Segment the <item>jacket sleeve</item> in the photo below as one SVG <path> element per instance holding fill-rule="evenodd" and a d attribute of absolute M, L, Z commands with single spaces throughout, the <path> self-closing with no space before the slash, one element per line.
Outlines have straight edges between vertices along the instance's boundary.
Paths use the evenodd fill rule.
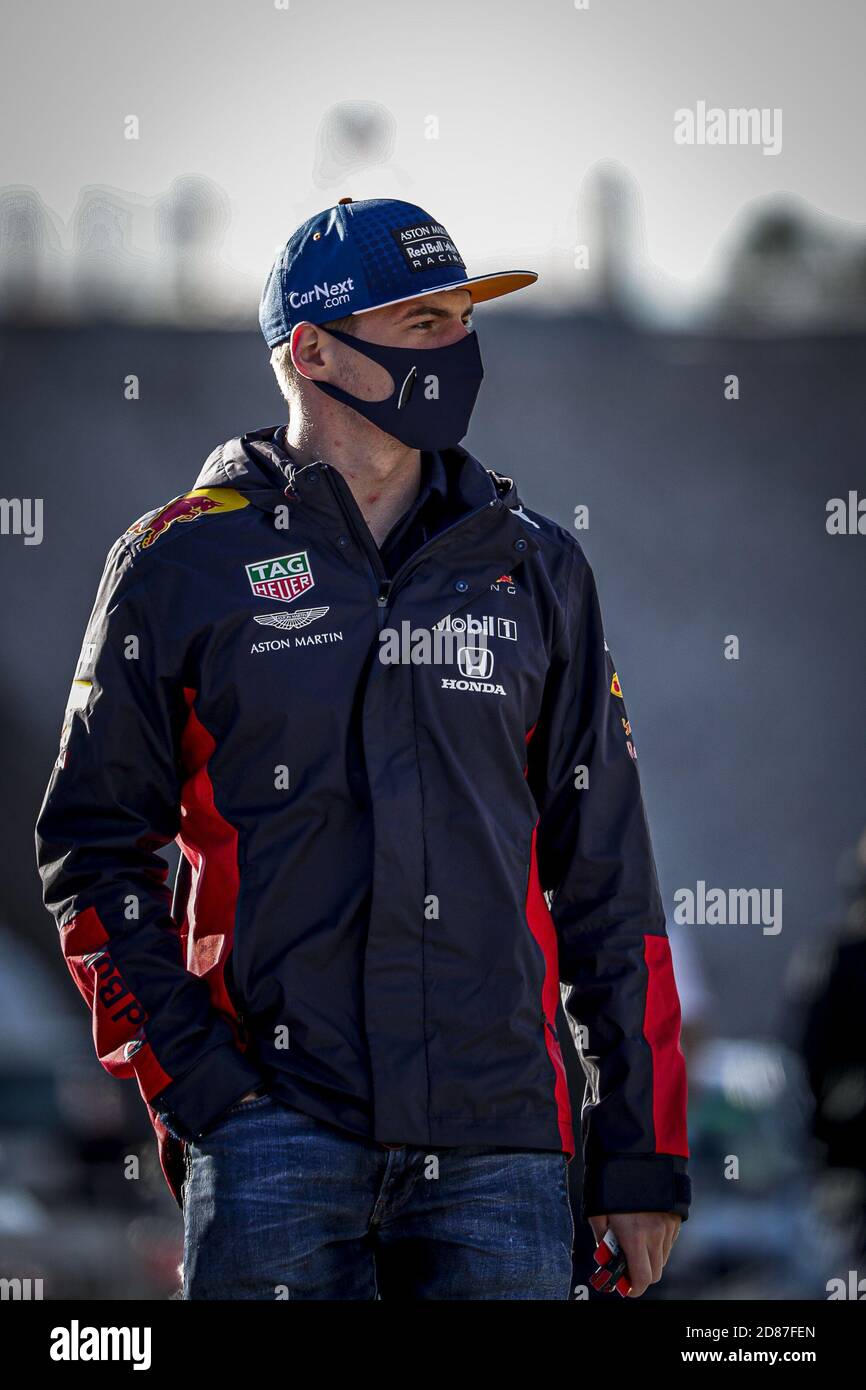
<path fill-rule="evenodd" d="M 207 981 L 185 968 L 177 923 L 172 919 L 167 865 L 157 852 L 175 837 L 180 827 L 182 775 L 179 740 L 187 714 L 184 698 L 183 653 L 171 648 L 172 597 L 167 565 L 142 562 L 143 574 L 121 538 L 110 551 L 84 639 L 63 724 L 60 752 L 50 778 L 36 825 L 36 851 L 45 905 L 54 916 L 67 965 L 92 1015 L 94 1044 L 101 1064 L 114 1076 L 137 1079 L 142 1095 L 179 1139 L 195 1138 L 263 1077 L 239 1049 L 227 1019 L 212 1007 Z"/>
<path fill-rule="evenodd" d="M 539 876 L 556 929 L 564 1005 L 586 1079 L 581 1125 L 585 1167 L 581 1215 L 660 1210 L 687 1217 L 691 1194 L 687 1172 L 686 1073 L 680 1042 L 680 1009 L 662 903 L 637 770 L 633 736 L 615 668 L 605 640 L 594 577 L 579 546 L 574 542 L 563 626 L 561 622 L 539 716 L 529 747 L 527 773 L 539 810 L 536 839 Z"/>

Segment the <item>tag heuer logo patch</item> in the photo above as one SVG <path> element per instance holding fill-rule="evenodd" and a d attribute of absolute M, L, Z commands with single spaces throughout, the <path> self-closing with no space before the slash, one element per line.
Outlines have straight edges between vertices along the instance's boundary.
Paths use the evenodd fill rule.
<path fill-rule="evenodd" d="M 315 582 L 312 575 L 307 551 L 273 558 L 245 565 L 245 568 L 253 593 L 261 598 L 291 602 L 314 587 Z"/>

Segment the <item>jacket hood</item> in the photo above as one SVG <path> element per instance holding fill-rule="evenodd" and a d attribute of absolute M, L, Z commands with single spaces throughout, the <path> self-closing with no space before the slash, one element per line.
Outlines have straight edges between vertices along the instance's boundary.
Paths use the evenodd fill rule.
<path fill-rule="evenodd" d="M 243 494 L 250 503 L 266 511 L 273 511 L 293 495 L 293 481 L 297 466 L 277 441 L 282 425 L 273 425 L 228 440 L 213 450 L 204 463 L 194 484 L 195 488 L 230 487 Z M 468 509 L 500 497 L 511 509 L 521 506 L 514 480 L 485 467 L 460 445 L 439 451 L 448 476 L 460 490 Z"/>

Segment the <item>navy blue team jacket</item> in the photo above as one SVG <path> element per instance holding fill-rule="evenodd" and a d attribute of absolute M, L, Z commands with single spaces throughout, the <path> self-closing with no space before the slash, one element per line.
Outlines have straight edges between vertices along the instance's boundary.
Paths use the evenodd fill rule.
<path fill-rule="evenodd" d="M 482 1144 L 576 1152 L 559 1023 L 571 1030 L 586 1077 L 580 1129 L 586 1167 L 581 1214 L 657 1209 L 688 1216 L 686 1090 L 679 1003 L 626 705 L 604 634 L 593 574 L 574 535 L 521 503 L 515 485 L 457 446 L 437 456 L 454 517 L 388 571 L 341 473 L 322 462 L 295 468 L 272 426 L 229 441 L 209 455 L 192 491 L 141 517 L 111 547 L 83 643 L 36 835 L 39 871 L 70 970 L 92 1013 L 96 1054 L 111 1074 L 136 1078 L 158 1137 L 164 1176 L 178 1201 L 185 1149 L 249 1089 L 262 1084 L 286 1104 L 373 1141 L 438 1147 Z M 383 660 L 382 634 L 450 633 L 445 661 Z M 175 839 L 182 855 L 173 895 L 160 849 Z"/>

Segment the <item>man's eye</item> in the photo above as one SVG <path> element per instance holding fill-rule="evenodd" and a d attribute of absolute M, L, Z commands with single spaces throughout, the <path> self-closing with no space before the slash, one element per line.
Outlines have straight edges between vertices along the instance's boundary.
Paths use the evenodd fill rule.
<path fill-rule="evenodd" d="M 440 320 L 429 320 L 417 321 L 411 325 L 413 330 L 417 329 L 426 330 L 438 326 Z M 471 330 L 473 327 L 473 319 L 471 315 L 468 319 L 461 320 L 465 327 Z"/>

